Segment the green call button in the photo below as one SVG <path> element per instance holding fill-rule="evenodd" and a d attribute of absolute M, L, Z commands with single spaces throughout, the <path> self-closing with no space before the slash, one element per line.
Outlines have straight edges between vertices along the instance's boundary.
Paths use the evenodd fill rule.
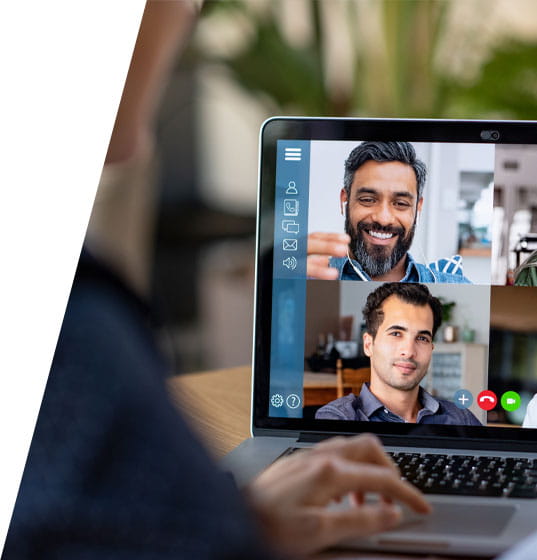
<path fill-rule="evenodd" d="M 501 397 L 501 404 L 503 408 L 507 411 L 515 411 L 520 407 L 521 401 L 520 395 L 514 391 L 506 391 Z"/>

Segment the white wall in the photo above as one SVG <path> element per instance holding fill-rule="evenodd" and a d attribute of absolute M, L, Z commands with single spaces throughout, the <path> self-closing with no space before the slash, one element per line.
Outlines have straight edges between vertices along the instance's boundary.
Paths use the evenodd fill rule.
<path fill-rule="evenodd" d="M 475 343 L 485 344 L 489 344 L 490 312 L 490 286 L 476 285 L 434 284 L 427 286 L 434 296 L 444 298 L 448 301 L 455 301 L 452 323 L 462 328 L 466 325 L 476 331 Z"/>

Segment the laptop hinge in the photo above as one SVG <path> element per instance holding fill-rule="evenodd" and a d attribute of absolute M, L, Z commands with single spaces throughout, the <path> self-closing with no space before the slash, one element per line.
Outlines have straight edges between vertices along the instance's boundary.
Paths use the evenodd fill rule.
<path fill-rule="evenodd" d="M 387 446 L 435 448 L 444 449 L 464 449 L 486 451 L 484 450 L 495 451 L 528 452 L 535 453 L 535 445 L 528 442 L 522 442 L 490 440 L 480 440 L 468 438 L 444 438 L 426 437 L 392 436 L 378 435 L 383 444 Z M 336 434 L 323 432 L 301 432 L 296 442 L 303 443 L 316 443 L 335 436 Z M 350 436 L 355 436 L 356 434 L 350 434 L 342 433 L 336 435 Z"/>
<path fill-rule="evenodd" d="M 322 432 L 301 432 L 297 440 L 298 443 L 316 443 L 333 437 L 336 435 L 341 435 L 349 437 L 357 435 L 353 433 L 342 433 L 338 434 Z M 412 444 L 408 441 L 404 442 L 399 438 L 394 438 L 382 436 L 378 436 L 385 445 L 416 445 L 415 440 Z M 446 446 L 443 442 L 439 447 Z"/>
<path fill-rule="evenodd" d="M 302 443 L 316 443 L 324 440 L 334 436 L 336 434 L 330 433 L 326 433 L 304 432 L 306 433 L 301 432 L 298 437 L 297 442 Z"/>

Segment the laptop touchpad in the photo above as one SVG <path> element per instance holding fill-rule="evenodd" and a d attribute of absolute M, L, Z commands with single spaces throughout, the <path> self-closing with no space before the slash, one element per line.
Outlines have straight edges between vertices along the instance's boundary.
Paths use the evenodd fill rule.
<path fill-rule="evenodd" d="M 456 534 L 469 536 L 486 535 L 498 535 L 503 531 L 517 508 L 513 505 L 504 504 L 490 505 L 437 503 L 433 504 L 434 512 L 427 516 L 418 516 L 406 511 L 401 524 L 396 530 L 389 533 L 413 532 L 441 534 Z"/>

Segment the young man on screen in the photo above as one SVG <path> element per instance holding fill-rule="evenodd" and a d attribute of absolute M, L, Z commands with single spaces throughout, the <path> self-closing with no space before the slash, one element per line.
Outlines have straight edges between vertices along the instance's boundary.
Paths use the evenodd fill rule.
<path fill-rule="evenodd" d="M 417 284 L 386 283 L 369 294 L 363 313 L 366 324 L 366 332 L 363 337 L 365 354 L 371 358 L 371 382 L 363 385 L 360 395 L 351 394 L 332 401 L 317 411 L 316 418 L 321 419 L 422 423 L 429 424 L 482 425 L 468 409 L 460 409 L 450 401 L 435 398 L 421 387 L 420 383 L 427 373 L 434 347 L 433 338 L 441 323 L 441 305 L 439 300 L 431 295 L 426 286 Z"/>

